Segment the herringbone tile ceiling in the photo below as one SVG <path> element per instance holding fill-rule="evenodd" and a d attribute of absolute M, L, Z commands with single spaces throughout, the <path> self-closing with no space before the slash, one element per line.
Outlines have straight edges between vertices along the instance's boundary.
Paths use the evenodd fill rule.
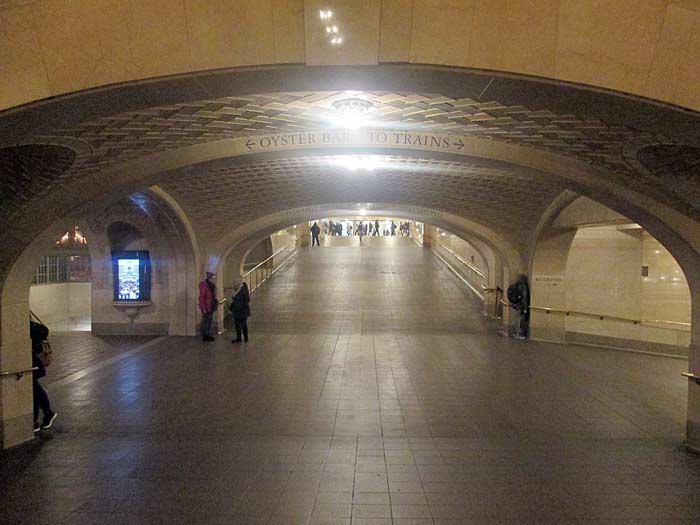
<path fill-rule="evenodd" d="M 203 100 L 124 113 L 89 121 L 67 129 L 56 129 L 35 139 L 40 143 L 82 142 L 89 153 L 83 155 L 68 170 L 42 171 L 43 185 L 29 184 L 35 175 L 29 170 L 24 178 L 3 178 L 1 195 L 5 201 L 27 202 L 29 197 L 130 160 L 160 152 L 232 137 L 319 128 L 325 125 L 325 117 L 335 111 L 332 103 L 351 96 L 370 102 L 369 114 L 377 126 L 389 129 L 407 129 L 474 136 L 541 149 L 603 167 L 623 183 L 700 213 L 700 189 L 694 184 L 669 183 L 668 176 L 645 172 L 641 163 L 628 161 L 640 145 L 664 144 L 665 138 L 629 127 L 608 125 L 603 120 L 587 120 L 572 114 L 557 114 L 493 100 L 485 102 L 468 98 L 454 99 L 439 95 L 389 92 L 320 91 L 316 92 L 283 92 Z M 478 220 L 513 238 L 521 238 L 536 222 L 543 208 L 565 187 L 559 182 L 505 168 L 486 172 L 468 164 L 424 162 L 418 172 L 411 167 L 418 161 L 392 156 L 389 166 L 368 176 L 347 174 L 314 153 L 310 158 L 241 162 L 225 170 L 190 169 L 163 177 L 161 182 L 193 217 L 197 226 L 213 239 L 235 220 L 241 222 L 280 208 L 334 201 L 380 201 L 412 203 L 432 207 Z M 225 221 L 213 221 L 198 203 L 208 200 Z M 22 211 L 21 206 L 3 206 L 3 219 Z"/>

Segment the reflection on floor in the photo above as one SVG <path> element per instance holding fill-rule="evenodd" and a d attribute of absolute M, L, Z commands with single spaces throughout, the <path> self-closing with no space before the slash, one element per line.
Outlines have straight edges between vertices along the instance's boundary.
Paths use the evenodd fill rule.
<path fill-rule="evenodd" d="M 687 386 L 679 375 L 686 365 L 680 360 L 588 348 L 517 341 L 496 335 L 493 324 L 483 319 L 472 295 L 433 255 L 408 242 L 306 249 L 253 295 L 250 344 L 233 346 L 227 333 L 210 345 L 193 338 L 166 338 L 94 373 L 56 388 L 52 400 L 61 414 L 54 431 L 43 434 L 36 444 L 3 456 L 0 484 L 1 521 L 36 520 L 53 523 L 137 523 L 152 522 L 316 524 L 410 524 L 596 522 L 652 521 L 697 523 L 700 518 L 700 458 L 686 454 L 678 445 L 682 438 Z"/>

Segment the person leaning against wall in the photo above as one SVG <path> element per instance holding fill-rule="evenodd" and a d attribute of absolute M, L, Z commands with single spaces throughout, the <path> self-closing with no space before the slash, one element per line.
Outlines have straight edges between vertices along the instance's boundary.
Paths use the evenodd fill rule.
<path fill-rule="evenodd" d="M 203 341 L 208 342 L 216 340 L 210 333 L 213 319 L 213 315 L 218 306 L 218 301 L 216 297 L 216 287 L 215 283 L 216 275 L 211 272 L 206 272 L 206 277 L 199 285 L 199 307 L 202 314 L 202 321 L 200 327 L 200 332 Z"/>

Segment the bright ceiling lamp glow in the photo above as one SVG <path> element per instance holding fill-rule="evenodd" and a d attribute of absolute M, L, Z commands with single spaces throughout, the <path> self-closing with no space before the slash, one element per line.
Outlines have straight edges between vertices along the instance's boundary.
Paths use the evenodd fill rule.
<path fill-rule="evenodd" d="M 339 157 L 333 160 L 332 164 L 336 166 L 341 167 L 353 172 L 362 170 L 371 172 L 378 168 L 381 165 L 371 157 L 363 156 L 348 155 Z"/>
<path fill-rule="evenodd" d="M 334 13 L 330 10 L 320 10 L 319 13 L 321 20 L 328 20 L 332 18 Z"/>
<path fill-rule="evenodd" d="M 359 212 L 361 216 L 366 216 L 367 214 L 367 210 L 363 208 L 362 210 L 361 208 Z"/>
<path fill-rule="evenodd" d="M 368 119 L 367 115 L 372 106 L 372 102 L 359 98 L 354 97 L 335 101 L 331 104 L 336 109 L 336 113 L 328 115 L 328 118 L 334 126 L 346 129 L 357 129 L 366 126 L 372 122 Z M 342 43 L 342 37 L 336 37 L 330 42 Z"/>

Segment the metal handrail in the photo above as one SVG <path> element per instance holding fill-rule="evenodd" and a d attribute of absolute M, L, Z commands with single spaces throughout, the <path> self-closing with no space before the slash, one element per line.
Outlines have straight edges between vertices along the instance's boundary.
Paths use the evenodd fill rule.
<path fill-rule="evenodd" d="M 692 323 L 665 320 L 635 319 L 604 314 L 599 314 L 572 310 L 568 310 L 544 307 L 536 306 L 530 306 L 530 310 L 543 311 L 547 314 L 552 313 L 559 313 L 567 316 L 572 315 L 598 318 L 601 320 L 612 320 L 632 323 L 636 325 L 649 324 L 667 324 L 672 326 L 685 327 L 690 327 Z"/>
<path fill-rule="evenodd" d="M 250 293 L 254 291 L 294 256 L 298 252 L 295 250 L 288 256 L 276 267 L 270 268 L 267 264 L 270 260 L 284 251 L 295 246 L 296 243 L 291 243 L 277 251 L 243 275 L 241 279 L 248 282 Z M 257 274 L 260 271 L 262 275 Z"/>
<path fill-rule="evenodd" d="M 278 255 L 280 253 L 295 245 L 297 243 L 290 243 L 290 244 L 273 253 L 273 254 L 264 260 L 259 263 L 254 267 L 250 270 L 241 276 L 242 279 L 246 278 L 250 274 L 266 263 L 271 259 Z"/>
<path fill-rule="evenodd" d="M 38 370 L 38 367 L 30 367 L 32 368 L 4 371 L 0 372 L 0 377 L 9 376 L 14 375 L 18 381 L 22 378 L 24 374 L 28 372 L 32 372 Z"/>
<path fill-rule="evenodd" d="M 690 373 L 689 373 L 684 372 L 680 374 L 685 377 L 689 380 L 693 380 L 696 384 L 700 385 L 700 376 Z"/>
<path fill-rule="evenodd" d="M 440 242 L 438 240 L 438 245 L 443 248 L 451 254 L 457 259 L 482 278 L 486 278 L 486 274 L 480 270 L 472 264 L 464 259 L 455 252 Z"/>

